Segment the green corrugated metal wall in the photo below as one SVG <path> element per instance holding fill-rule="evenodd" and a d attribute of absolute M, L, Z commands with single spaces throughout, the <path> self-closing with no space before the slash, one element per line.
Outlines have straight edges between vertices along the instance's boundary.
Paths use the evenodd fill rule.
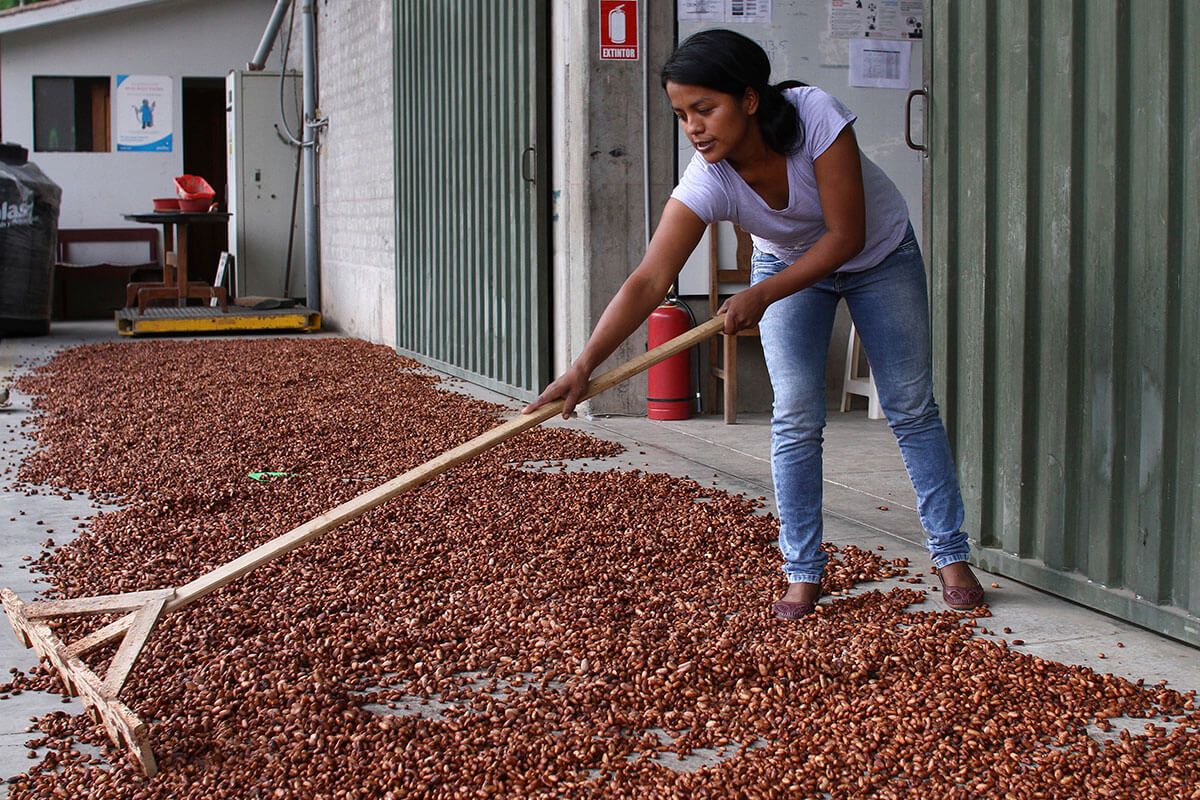
<path fill-rule="evenodd" d="M 926 73 L 929 92 L 928 237 L 933 294 L 937 387 L 958 458 L 970 528 L 981 537 L 980 564 L 1192 643 L 1200 645 L 1200 389 L 1200 4 L 1192 0 L 934 0 L 928 3 Z"/>
<path fill-rule="evenodd" d="M 548 378 L 550 355 L 548 339 L 549 300 L 548 127 L 547 10 L 538 0 L 398 0 L 393 3 L 395 40 L 396 256 L 397 350 L 429 365 L 517 397 L 532 398 Z"/>

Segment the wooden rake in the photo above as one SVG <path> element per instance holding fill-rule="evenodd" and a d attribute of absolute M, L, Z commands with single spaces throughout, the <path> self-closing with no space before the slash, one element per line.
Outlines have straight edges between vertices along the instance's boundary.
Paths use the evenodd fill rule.
<path fill-rule="evenodd" d="M 527 414 L 522 414 L 362 494 L 179 587 L 79 598 L 25 603 L 9 588 L 0 589 L 4 610 L 20 642 L 33 649 L 57 671 L 70 693 L 80 697 L 92 718 L 102 725 L 114 744 L 125 749 L 148 778 L 158 772 L 146 725 L 120 698 L 120 694 L 159 618 L 185 607 L 267 563 L 351 521 L 401 493 L 420 486 L 440 474 L 561 413 L 562 400 Z M 722 330 L 725 315 L 721 315 L 605 373 L 589 383 L 583 399 L 591 398 L 668 358 L 702 342 Z M 50 620 L 115 613 L 124 615 L 71 643 L 61 640 L 50 626 Z M 82 658 L 99 647 L 120 640 L 117 650 L 102 678 Z"/>

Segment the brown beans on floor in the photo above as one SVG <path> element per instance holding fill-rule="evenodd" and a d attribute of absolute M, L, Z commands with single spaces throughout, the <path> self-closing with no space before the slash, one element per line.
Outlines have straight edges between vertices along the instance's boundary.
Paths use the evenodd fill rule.
<path fill-rule="evenodd" d="M 968 615 L 951 612 L 908 585 L 869 592 L 871 582 L 908 574 L 907 566 L 855 547 L 833 548 L 826 589 L 839 593 L 809 618 L 790 624 L 772 618 L 767 607 L 780 591 L 775 521 L 754 502 L 661 473 L 565 470 L 566 460 L 612 457 L 619 447 L 571 431 L 540 429 L 523 435 L 163 620 L 151 639 L 122 696 L 147 722 L 162 772 L 148 782 L 81 716 L 54 713 L 36 720 L 43 759 L 10 785 L 12 798 L 501 797 L 1200 798 L 1200 715 L 1187 695 L 1033 657 L 977 636 Z M 178 585 L 495 425 L 503 409 L 443 390 L 434 377 L 385 348 L 349 339 L 126 342 L 70 349 L 20 381 L 40 412 L 20 481 L 119 500 L 122 510 L 101 514 L 79 538 L 34 562 L 50 578 L 50 596 L 71 597 Z M 674 755 L 701 749 L 720 755 L 691 773 L 668 768 Z M 0 687 L 50 689 L 57 682 L 40 670 Z M 363 708 L 426 702 L 430 714 L 386 714 Z M 1143 731 L 1104 735 L 1113 718 L 1145 718 Z M 102 745 L 104 759 L 73 751 L 76 741 Z M 250 471 L 287 473 L 261 483 Z M 84 630 L 74 622 L 59 629 L 67 637 Z"/>

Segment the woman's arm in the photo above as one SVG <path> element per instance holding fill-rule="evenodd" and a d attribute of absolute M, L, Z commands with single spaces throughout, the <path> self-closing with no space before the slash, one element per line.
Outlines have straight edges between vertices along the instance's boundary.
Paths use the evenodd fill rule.
<path fill-rule="evenodd" d="M 557 399 L 564 399 L 563 417 L 568 419 L 586 388 L 591 373 L 621 345 L 647 318 L 664 297 L 704 232 L 705 224 L 692 210 L 678 200 L 672 199 L 667 202 L 661 219 L 643 259 L 607 306 L 579 357 L 563 375 L 547 387 L 536 400 L 524 409 L 522 413 L 529 413 Z"/>
<path fill-rule="evenodd" d="M 726 314 L 725 332 L 731 334 L 758 324 L 768 305 L 816 283 L 861 252 L 865 244 L 865 202 L 859 151 L 852 126 L 846 126 L 834 141 L 814 162 L 814 170 L 826 231 L 809 250 L 790 266 L 771 277 L 731 297 L 720 309 Z"/>

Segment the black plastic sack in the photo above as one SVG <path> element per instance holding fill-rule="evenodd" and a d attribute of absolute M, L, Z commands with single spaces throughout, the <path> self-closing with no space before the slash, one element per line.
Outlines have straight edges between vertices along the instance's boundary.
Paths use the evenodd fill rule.
<path fill-rule="evenodd" d="M 61 189 L 34 164 L 27 161 L 27 150 L 16 145 L 4 144 L 0 146 L 0 335 L 46 335 L 49 331 L 52 296 L 52 283 L 61 195 Z"/>

